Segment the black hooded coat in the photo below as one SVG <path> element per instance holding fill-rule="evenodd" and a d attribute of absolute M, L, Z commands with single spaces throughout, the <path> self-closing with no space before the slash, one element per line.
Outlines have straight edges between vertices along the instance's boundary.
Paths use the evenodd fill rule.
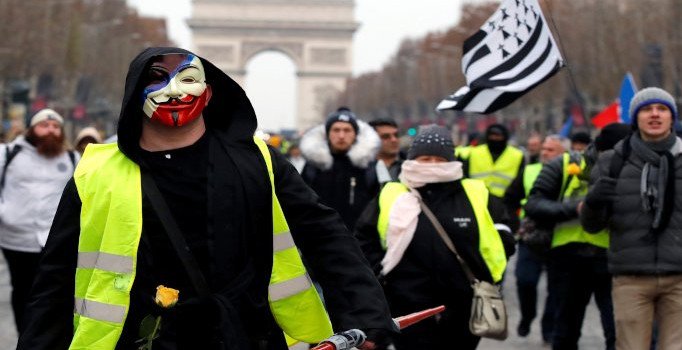
<path fill-rule="evenodd" d="M 141 100 L 144 74 L 155 56 L 174 53 L 192 54 L 184 50 L 175 48 L 150 48 L 138 55 L 130 64 L 118 127 L 118 146 L 122 153 L 152 174 L 210 286 L 213 295 L 207 298 L 198 297 L 154 210 L 143 196 L 143 225 L 138 257 L 137 274 L 131 293 L 130 309 L 116 349 L 137 349 L 139 323 L 147 315 L 162 315 L 161 337 L 154 342 L 154 349 L 287 349 L 282 333 L 275 322 L 268 306 L 268 287 L 272 266 L 272 209 L 271 188 L 264 159 L 252 139 L 257 123 L 255 113 L 243 90 L 229 77 L 208 61 L 201 58 L 213 95 L 203 114 L 207 131 L 196 144 L 176 151 L 206 161 L 189 176 L 196 180 L 187 191 L 194 191 L 193 203 L 183 203 L 182 188 L 172 188 L 160 169 L 147 162 L 150 153 L 141 149 L 139 145 L 144 115 Z M 293 167 L 283 156 L 271 150 L 276 192 L 296 243 L 324 290 L 325 300 L 335 331 L 354 328 L 391 330 L 393 326 L 382 290 L 355 241 L 335 211 L 320 204 L 315 193 L 307 187 Z M 30 299 L 18 349 L 68 349 L 73 335 L 74 288 L 82 202 L 72 179 L 66 187 L 56 214 Z M 159 310 L 152 301 L 156 286 L 162 284 L 180 289 L 180 301 L 169 311 Z"/>

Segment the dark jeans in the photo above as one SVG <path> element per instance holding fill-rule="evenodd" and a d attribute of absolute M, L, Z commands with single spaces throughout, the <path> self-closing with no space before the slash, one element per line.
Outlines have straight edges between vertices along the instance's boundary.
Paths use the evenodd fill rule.
<path fill-rule="evenodd" d="M 615 349 L 615 329 L 611 296 L 611 276 L 608 271 L 605 250 L 590 245 L 573 243 L 568 245 L 552 249 L 549 256 L 549 276 L 555 292 L 557 303 L 553 341 L 553 350 L 577 349 L 586 308 L 593 293 L 600 312 L 601 320 L 605 338 L 605 349 L 610 350 Z"/>
<path fill-rule="evenodd" d="M 10 250 L 2 248 L 2 251 L 8 266 L 9 270 L 12 287 L 11 298 L 11 302 L 18 333 L 21 334 L 22 330 L 21 323 L 32 285 L 37 272 L 38 265 L 41 253 L 30 253 Z"/>
<path fill-rule="evenodd" d="M 518 246 L 516 267 L 515 272 L 519 302 L 521 314 L 521 323 L 530 325 L 537 314 L 537 288 L 543 269 L 546 265 L 546 258 L 538 255 L 528 248 L 523 242 L 519 242 Z M 547 282 L 547 292 L 541 324 L 542 336 L 545 341 L 550 342 L 552 338 L 552 334 L 554 323 L 554 315 L 556 307 L 556 303 L 551 284 Z"/>

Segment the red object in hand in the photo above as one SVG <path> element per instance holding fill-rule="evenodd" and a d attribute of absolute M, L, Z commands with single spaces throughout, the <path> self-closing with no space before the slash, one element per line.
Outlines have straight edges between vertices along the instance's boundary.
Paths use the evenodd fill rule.
<path fill-rule="evenodd" d="M 365 341 L 365 336 L 363 332 L 358 330 L 350 330 L 333 336 L 324 341 L 311 350 L 344 350 L 362 345 Z M 445 310 L 445 306 L 443 305 L 437 307 L 417 312 L 407 315 L 395 318 L 394 321 L 399 328 L 403 329 L 441 312 Z M 356 334 L 361 332 L 361 335 Z"/>
<path fill-rule="evenodd" d="M 401 330 L 423 320 L 424 319 L 432 316 L 442 312 L 445 310 L 445 306 L 442 305 L 437 307 L 417 312 L 407 315 L 395 318 L 394 320 Z"/>

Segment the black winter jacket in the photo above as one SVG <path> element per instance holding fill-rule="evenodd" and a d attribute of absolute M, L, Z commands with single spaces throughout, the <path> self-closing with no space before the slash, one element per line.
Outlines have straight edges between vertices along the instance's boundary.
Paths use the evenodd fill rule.
<path fill-rule="evenodd" d="M 552 160 L 544 165 L 529 194 L 528 200 L 524 208 L 527 215 L 537 222 L 545 224 L 552 224 L 564 222 L 578 218 L 577 208 L 579 201 L 559 201 L 562 189 L 563 171 L 563 155 Z"/>
<path fill-rule="evenodd" d="M 338 211 L 347 227 L 352 231 L 358 218 L 367 205 L 379 190 L 379 185 L 374 167 L 362 168 L 354 165 L 346 154 L 334 154 L 332 168 L 324 171 L 311 162 L 307 162 L 301 175 L 306 183 L 319 195 L 321 203 Z"/>
<path fill-rule="evenodd" d="M 468 317 L 469 309 L 462 310 L 460 305 L 470 303 L 472 294 L 470 284 L 454 255 L 446 246 L 425 214 L 421 212 L 413 239 L 397 266 L 384 277 L 384 286 L 393 315 L 400 315 L 443 304 L 458 306 L 451 311 L 462 317 Z M 459 253 L 467 262 L 477 278 L 492 282 L 492 278 L 478 249 L 478 228 L 472 208 L 460 181 L 444 183 L 428 184 L 418 190 L 425 203 L 434 213 L 450 236 Z M 362 250 L 377 274 L 379 274 L 384 253 L 380 243 L 377 228 L 379 210 L 376 197 L 369 205 L 358 222 L 355 233 L 361 245 Z M 489 194 L 488 208 L 495 223 L 508 224 L 508 216 L 500 199 Z M 504 245 L 507 256 L 513 255 L 515 242 L 510 232 L 501 229 L 499 233 Z"/>

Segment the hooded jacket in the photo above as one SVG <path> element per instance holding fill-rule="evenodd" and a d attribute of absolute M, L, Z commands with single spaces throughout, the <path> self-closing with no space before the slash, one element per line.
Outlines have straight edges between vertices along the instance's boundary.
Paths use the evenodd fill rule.
<path fill-rule="evenodd" d="M 45 244 L 60 197 L 66 183 L 73 176 L 74 166 L 69 154 L 65 152 L 55 158 L 47 158 L 39 154 L 34 146 L 27 141 L 24 136 L 20 136 L 12 142 L 0 148 L 0 166 L 4 166 L 6 161 L 5 146 L 10 150 L 18 146 L 22 148 L 11 161 L 7 168 L 4 187 L 0 197 L 0 247 L 7 249 L 17 251 L 33 253 L 39 253 Z"/>
<path fill-rule="evenodd" d="M 370 166 L 380 146 L 380 140 L 373 128 L 363 121 L 358 120 L 359 130 L 357 134 L 356 141 L 346 153 L 340 154 L 332 154 L 323 124 L 309 130 L 301 139 L 300 149 L 307 162 L 302 172 L 303 179 L 320 197 L 321 203 L 338 211 L 347 227 L 352 230 L 356 221 L 367 204 L 379 192 L 379 184 L 374 166 Z"/>
<path fill-rule="evenodd" d="M 130 310 L 118 348 L 132 348 L 142 316 L 158 312 L 145 291 L 163 282 L 154 279 L 161 273 L 175 277 L 182 286 L 180 303 L 163 317 L 170 322 L 166 329 L 173 331 L 159 349 L 213 349 L 217 340 L 226 349 L 286 349 L 282 334 L 273 319 L 268 306 L 268 287 L 272 265 L 272 195 L 265 162 L 252 138 L 257 124 L 255 113 L 243 90 L 230 78 L 208 61 L 201 59 L 214 96 L 202 113 L 207 130 L 202 140 L 208 144 L 206 223 L 197 221 L 197 231 L 205 224 L 206 237 L 201 239 L 208 255 L 198 258 L 213 293 L 209 299 L 198 299 L 148 200 L 143 198 L 143 226 L 138 258 L 137 277 L 131 293 Z M 326 304 L 335 330 L 354 328 L 391 330 L 393 326 L 383 294 L 354 239 L 344 227 L 337 213 L 319 204 L 318 199 L 283 156 L 271 150 L 276 191 L 295 241 L 324 289 Z M 72 335 L 73 298 L 81 203 L 72 180 L 66 188 L 54 222 L 26 317 L 26 329 L 19 341 L 18 349 L 67 349 Z M 141 106 L 142 86 L 139 82 L 154 56 L 173 53 L 192 54 L 178 48 L 150 48 L 138 55 L 130 64 L 118 128 L 118 144 L 120 151 L 147 170 L 139 143 L 144 115 Z M 179 227 L 191 248 L 197 236 Z"/>

